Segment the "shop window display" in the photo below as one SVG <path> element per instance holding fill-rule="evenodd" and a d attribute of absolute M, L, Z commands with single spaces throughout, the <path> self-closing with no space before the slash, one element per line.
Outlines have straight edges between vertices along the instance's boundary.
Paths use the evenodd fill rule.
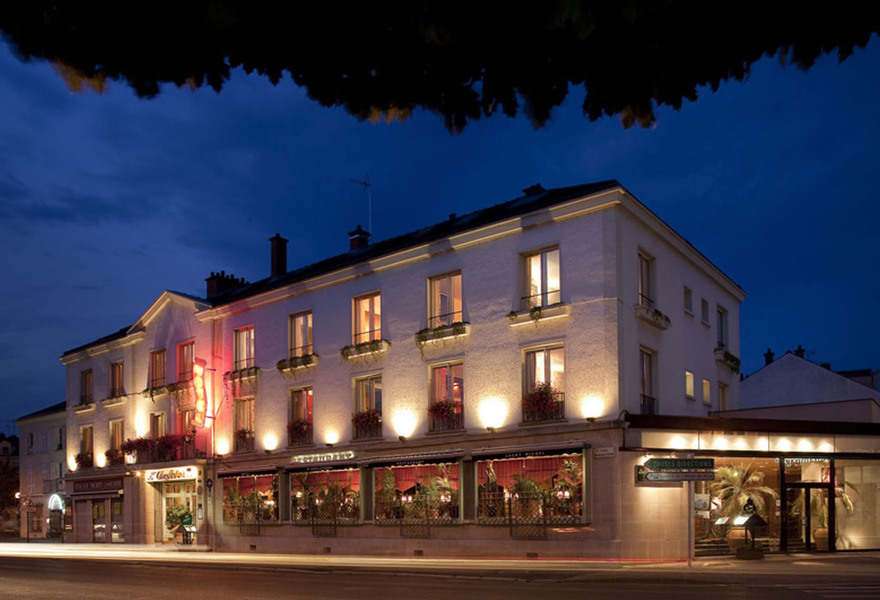
<path fill-rule="evenodd" d="M 429 521 L 435 524 L 456 524 L 459 519 L 459 469 L 457 463 L 403 466 L 390 466 L 376 468 L 374 472 L 375 482 L 375 521 L 377 525 L 395 525 L 406 519 Z"/>
<path fill-rule="evenodd" d="M 339 470 L 290 472 L 290 483 L 291 521 L 295 524 L 310 524 L 314 521 L 330 521 L 341 524 L 357 524 L 360 516 L 360 488 L 359 471 L 355 469 L 343 469 Z"/>
<path fill-rule="evenodd" d="M 278 521 L 278 475 L 265 475 L 232 477 L 223 479 L 223 521 L 227 524 L 270 524 Z"/>

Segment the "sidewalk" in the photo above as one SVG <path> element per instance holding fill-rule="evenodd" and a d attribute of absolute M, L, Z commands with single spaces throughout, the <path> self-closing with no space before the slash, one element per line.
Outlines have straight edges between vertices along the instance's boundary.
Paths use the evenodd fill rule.
<path fill-rule="evenodd" d="M 693 561 L 642 561 L 567 559 L 547 559 L 394 557 L 327 555 L 301 555 L 211 552 L 206 547 L 167 545 L 94 544 L 66 544 L 44 541 L 0 543 L 0 556 L 65 559 L 188 564 L 218 568 L 250 568 L 310 571 L 317 570 L 391 572 L 443 576 L 524 579 L 570 579 L 604 581 L 637 581 L 713 583 L 767 580 L 782 576 L 802 578 L 804 582 L 825 580 L 831 576 L 880 580 L 880 552 L 820 554 L 771 554 L 760 560 L 743 561 L 730 557 L 703 558 Z"/>

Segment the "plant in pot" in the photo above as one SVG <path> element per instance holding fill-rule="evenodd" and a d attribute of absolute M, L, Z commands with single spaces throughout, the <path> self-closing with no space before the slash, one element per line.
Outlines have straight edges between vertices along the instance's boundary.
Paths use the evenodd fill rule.
<path fill-rule="evenodd" d="M 524 412 L 528 421 L 543 421 L 561 418 L 559 396 L 559 392 L 548 383 L 540 383 L 530 392 L 524 395 L 523 400 L 523 406 Z"/>
<path fill-rule="evenodd" d="M 716 470 L 714 482 L 709 487 L 711 494 L 721 499 L 721 507 L 720 512 L 722 516 L 728 517 L 728 522 L 744 514 L 744 507 L 749 500 L 753 501 L 755 508 L 755 513 L 766 519 L 768 515 L 767 508 L 767 499 L 774 499 L 778 497 L 777 491 L 763 484 L 765 474 L 750 464 L 741 464 L 736 466 L 726 467 L 720 467 Z M 745 546 L 745 528 L 732 526 L 728 528 L 727 539 L 728 546 L 733 551 Z"/>

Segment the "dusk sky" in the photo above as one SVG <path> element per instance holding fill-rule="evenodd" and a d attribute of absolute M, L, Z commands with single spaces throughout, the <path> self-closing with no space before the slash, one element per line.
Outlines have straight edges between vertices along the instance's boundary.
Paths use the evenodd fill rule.
<path fill-rule="evenodd" d="M 746 83 L 730 82 L 676 111 L 661 107 L 656 127 L 623 129 L 617 117 L 590 122 L 581 115 L 583 88 L 575 88 L 544 129 L 535 130 L 524 116 L 512 120 L 500 114 L 469 125 L 461 135 L 450 135 L 437 115 L 420 111 L 405 123 L 361 123 L 340 109 L 320 108 L 287 78 L 277 86 L 237 71 L 222 92 L 165 87 L 156 99 L 141 100 L 123 83 L 111 83 L 105 94 L 71 92 L 46 62 L 23 63 L 0 43 L 0 431 L 14 432 L 14 418 L 64 400 L 65 369 L 58 359 L 63 352 L 133 323 L 165 289 L 204 296 L 204 277 L 221 269 L 253 281 L 269 276 L 269 238 L 277 232 L 289 239 L 288 267 L 295 268 L 348 250 L 347 232 L 368 221 L 366 192 L 350 180 L 370 175 L 373 242 L 519 196 L 522 189 L 539 181 L 546 189 L 615 178 L 741 286 L 748 295 L 741 308 L 741 354 L 746 375 L 763 366 L 763 352 L 770 346 L 778 356 L 802 343 L 810 360 L 831 363 L 833 369 L 880 368 L 880 235 L 880 42 L 875 35 L 868 46 L 841 64 L 832 55 L 805 73 L 769 57 L 758 63 Z"/>

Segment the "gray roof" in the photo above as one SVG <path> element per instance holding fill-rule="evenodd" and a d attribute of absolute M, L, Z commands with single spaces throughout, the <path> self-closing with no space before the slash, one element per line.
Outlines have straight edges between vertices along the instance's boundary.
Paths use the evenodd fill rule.
<path fill-rule="evenodd" d="M 16 423 L 27 420 L 57 413 L 66 413 L 66 402 L 63 401 L 53 405 L 23 416 L 16 419 Z"/>

